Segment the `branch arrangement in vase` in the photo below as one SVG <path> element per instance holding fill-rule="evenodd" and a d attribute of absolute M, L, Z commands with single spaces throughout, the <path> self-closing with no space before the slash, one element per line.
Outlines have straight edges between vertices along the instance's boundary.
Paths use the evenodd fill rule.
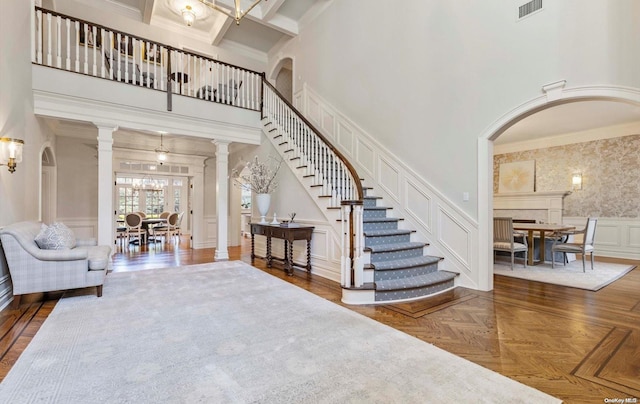
<path fill-rule="evenodd" d="M 253 160 L 247 163 L 246 167 L 250 173 L 243 175 L 239 175 L 236 181 L 239 184 L 248 184 L 253 192 L 257 194 L 267 194 L 273 192 L 279 184 L 276 180 L 276 177 L 283 161 L 270 156 L 265 162 L 261 162 L 256 155 Z"/>

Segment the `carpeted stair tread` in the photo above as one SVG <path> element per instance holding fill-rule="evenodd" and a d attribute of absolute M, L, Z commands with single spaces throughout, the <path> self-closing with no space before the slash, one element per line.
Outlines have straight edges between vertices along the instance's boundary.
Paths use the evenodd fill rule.
<path fill-rule="evenodd" d="M 377 262 L 375 264 L 371 264 L 371 267 L 377 271 L 390 270 L 408 268 L 424 266 L 435 264 L 441 260 L 441 258 L 433 256 L 426 255 L 424 256 L 407 258 L 387 261 Z"/>
<path fill-rule="evenodd" d="M 385 244 L 379 245 L 374 245 L 366 247 L 365 250 L 369 250 L 373 253 L 377 253 L 398 251 L 422 248 L 428 244 L 421 242 L 406 242 L 404 243 Z"/>
<path fill-rule="evenodd" d="M 456 274 L 446 271 L 435 271 L 431 273 L 423 275 L 404 278 L 376 281 L 376 290 L 383 291 L 394 290 L 411 289 L 451 281 L 456 277 Z"/>
<path fill-rule="evenodd" d="M 382 217 L 374 217 L 372 218 L 363 218 L 363 222 L 366 223 L 385 222 L 393 222 L 398 221 L 403 219 L 396 218 Z"/>
<path fill-rule="evenodd" d="M 384 230 L 368 230 L 363 232 L 364 236 L 367 237 L 381 237 L 385 236 L 404 235 L 413 233 L 414 231 L 410 230 L 400 229 L 388 229 Z"/>

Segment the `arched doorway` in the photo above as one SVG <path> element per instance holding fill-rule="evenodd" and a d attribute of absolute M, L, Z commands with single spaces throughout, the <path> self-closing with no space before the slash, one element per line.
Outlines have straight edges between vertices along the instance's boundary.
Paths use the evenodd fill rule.
<path fill-rule="evenodd" d="M 288 57 L 280 60 L 275 66 L 272 74 L 270 77 L 275 83 L 276 88 L 283 96 L 287 101 L 293 105 L 293 95 L 294 91 L 293 86 L 293 59 Z"/>
<path fill-rule="evenodd" d="M 41 153 L 41 170 L 40 193 L 40 207 L 39 220 L 49 224 L 54 221 L 56 217 L 56 206 L 57 194 L 56 196 L 57 184 L 56 165 L 53 151 L 49 145 L 45 145 Z"/>
<path fill-rule="evenodd" d="M 640 90 L 635 89 L 612 87 L 583 87 L 568 89 L 564 89 L 565 82 L 558 82 L 543 88 L 544 95 L 531 100 L 514 109 L 497 120 L 480 136 L 478 143 L 478 202 L 479 248 L 478 252 L 479 262 L 478 287 L 483 290 L 493 290 L 493 257 L 491 243 L 493 230 L 492 226 L 493 212 L 493 142 L 509 128 L 524 119 L 538 112 L 564 104 L 585 101 L 612 101 L 622 103 L 640 104 Z"/>

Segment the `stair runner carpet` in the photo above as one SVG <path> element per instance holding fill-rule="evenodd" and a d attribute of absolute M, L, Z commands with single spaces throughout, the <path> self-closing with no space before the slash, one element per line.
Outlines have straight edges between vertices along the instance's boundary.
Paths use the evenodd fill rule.
<path fill-rule="evenodd" d="M 424 255 L 425 243 L 411 241 L 411 230 L 398 229 L 398 223 L 400 219 L 387 217 L 388 208 L 376 206 L 380 197 L 366 195 L 364 199 L 364 215 L 363 219 L 365 242 L 365 251 L 369 251 L 371 255 L 370 264 L 366 268 L 374 270 L 375 298 L 376 302 L 407 300 L 428 296 L 454 287 L 454 280 L 457 274 L 451 272 L 438 270 L 438 263 L 442 258 Z M 370 188 L 364 188 L 367 195 Z"/>

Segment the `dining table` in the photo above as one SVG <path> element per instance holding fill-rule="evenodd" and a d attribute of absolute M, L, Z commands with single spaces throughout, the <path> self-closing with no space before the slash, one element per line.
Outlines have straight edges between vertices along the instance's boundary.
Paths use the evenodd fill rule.
<path fill-rule="evenodd" d="M 575 226 L 560 224 L 532 223 L 521 223 L 513 222 L 513 229 L 519 231 L 527 231 L 528 251 L 528 265 L 534 266 L 545 262 L 545 237 L 546 233 L 554 234 L 555 233 L 565 231 L 575 230 Z M 537 262 L 534 263 L 534 233 L 539 232 L 540 242 L 540 255 L 541 259 Z"/>
<path fill-rule="evenodd" d="M 144 218 L 142 221 L 142 228 L 146 230 L 146 238 L 147 242 L 151 242 L 150 233 L 150 229 L 154 226 L 160 224 L 166 224 L 168 220 L 169 219 L 163 218 Z M 154 238 L 153 242 L 155 242 Z"/>

